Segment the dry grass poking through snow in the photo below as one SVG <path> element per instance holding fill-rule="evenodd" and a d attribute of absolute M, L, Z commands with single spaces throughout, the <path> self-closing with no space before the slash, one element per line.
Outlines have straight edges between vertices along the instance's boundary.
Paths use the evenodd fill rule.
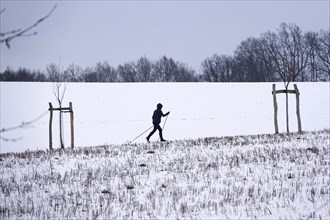
<path fill-rule="evenodd" d="M 302 134 L 294 134 L 241 136 L 174 141 L 163 143 L 115 145 L 61 150 L 50 152 L 41 151 L 11 154 L 2 154 L 0 158 L 0 218 L 17 219 L 38 218 L 42 219 L 55 218 L 146 219 L 180 218 L 195 219 L 218 219 L 222 218 L 249 219 L 330 219 L 330 179 L 329 175 L 330 159 L 330 129 Z"/>

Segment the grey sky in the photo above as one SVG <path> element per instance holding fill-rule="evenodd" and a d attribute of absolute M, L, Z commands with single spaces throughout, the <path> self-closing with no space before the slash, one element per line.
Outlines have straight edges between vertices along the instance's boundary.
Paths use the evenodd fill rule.
<path fill-rule="evenodd" d="M 250 36 L 259 37 L 261 33 L 268 31 L 276 31 L 282 22 L 297 24 L 304 32 L 325 29 L 329 29 L 329 1 L 319 1 L 315 0 L 307 1 L 231 1 L 5 1 L 1 0 L 1 9 L 7 8 L 5 12 L 1 14 L 1 32 L 12 30 L 29 26 L 48 13 L 56 3 L 57 7 L 53 14 L 36 28 L 38 35 L 30 37 L 17 38 L 11 42 L 11 50 L 1 43 L 1 72 L 9 66 L 15 69 L 19 67 L 44 70 L 48 64 L 60 62 L 64 68 L 73 63 L 82 67 L 93 66 L 98 62 L 108 61 L 110 65 L 115 67 L 126 62 L 135 61 L 143 55 L 152 60 L 157 60 L 164 55 L 184 63 L 198 71 L 202 61 L 216 53 L 221 54 L 231 55 L 239 44 Z"/>

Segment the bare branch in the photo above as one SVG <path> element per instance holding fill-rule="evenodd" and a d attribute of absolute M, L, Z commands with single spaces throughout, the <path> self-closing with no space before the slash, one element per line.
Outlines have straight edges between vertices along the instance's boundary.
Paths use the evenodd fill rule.
<path fill-rule="evenodd" d="M 48 109 L 47 111 L 34 119 L 30 121 L 26 122 L 22 122 L 21 124 L 11 127 L 7 128 L 3 128 L 0 130 L 0 134 L 3 133 L 14 130 L 28 128 L 29 126 L 30 128 L 32 124 L 39 120 L 43 117 L 48 113 Z M 4 141 L 13 141 L 11 142 L 17 141 L 21 139 L 22 139 L 22 137 L 18 138 L 11 138 L 13 139 L 6 138 L 2 136 L 0 136 L 0 139 Z"/>
<path fill-rule="evenodd" d="M 10 35 L 15 34 L 21 31 L 21 29 L 16 29 L 18 30 L 7 31 L 9 32 L 0 33 L 0 37 L 5 37 L 6 35 Z"/>
<path fill-rule="evenodd" d="M 0 39 L 0 43 L 5 43 L 8 49 L 10 48 L 10 43 L 14 38 L 26 36 L 36 35 L 38 33 L 36 32 L 30 33 L 26 33 L 28 32 L 32 29 L 36 27 L 45 20 L 50 17 L 50 16 L 56 8 L 57 6 L 57 4 L 55 4 L 48 14 L 40 19 L 32 25 L 22 30 L 21 29 L 10 31 L 4 33 L 0 33 L 0 37 L 4 39 Z M 5 9 L 3 9 L 0 13 L 4 12 Z M 7 36 L 7 35 L 11 35 L 12 36 Z"/>
<path fill-rule="evenodd" d="M 22 137 L 16 138 L 5 138 L 1 136 L 0 135 L 0 140 L 2 140 L 6 142 L 14 142 L 18 141 L 22 139 Z"/>

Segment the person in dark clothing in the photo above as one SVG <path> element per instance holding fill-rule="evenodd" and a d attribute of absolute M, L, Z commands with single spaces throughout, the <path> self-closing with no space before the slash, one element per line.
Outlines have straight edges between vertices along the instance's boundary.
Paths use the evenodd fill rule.
<path fill-rule="evenodd" d="M 162 128 L 160 126 L 161 121 L 161 117 L 165 117 L 165 116 L 169 115 L 170 112 L 168 112 L 165 114 L 163 114 L 162 110 L 161 110 L 163 106 L 160 102 L 158 105 L 157 103 L 157 108 L 154 112 L 152 118 L 152 122 L 154 126 L 153 130 L 151 132 L 146 138 L 149 143 L 150 143 L 150 137 L 157 131 L 155 130 L 159 130 L 160 141 L 165 141 L 162 134 Z"/>

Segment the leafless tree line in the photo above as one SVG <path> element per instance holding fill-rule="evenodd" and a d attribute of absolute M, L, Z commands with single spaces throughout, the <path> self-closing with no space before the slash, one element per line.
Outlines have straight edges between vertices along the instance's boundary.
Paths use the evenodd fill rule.
<path fill-rule="evenodd" d="M 25 68 L 19 68 L 16 72 L 9 68 L 6 69 L 0 76 L 0 81 L 38 81 L 42 82 L 46 81 L 53 82 L 129 82 L 177 82 L 198 81 L 198 76 L 195 71 L 184 64 L 164 56 L 157 61 L 152 61 L 145 57 L 141 57 L 135 62 L 127 62 L 115 68 L 106 61 L 102 62 L 98 62 L 95 66 L 83 68 L 74 64 L 69 65 L 65 70 L 59 71 L 58 65 L 54 64 L 47 65 L 46 72 L 38 71 L 31 71 Z"/>
<path fill-rule="evenodd" d="M 258 38 L 251 37 L 243 41 L 234 52 L 234 56 L 218 55 L 216 54 L 209 58 L 205 59 L 202 63 L 202 74 L 203 80 L 213 82 L 236 82 L 240 81 L 247 82 L 272 82 L 281 81 L 285 82 L 304 81 L 329 81 L 330 77 L 330 34 L 329 30 L 325 31 L 303 33 L 300 27 L 294 24 L 290 24 L 282 23 L 276 33 L 269 31 L 263 34 Z"/>
<path fill-rule="evenodd" d="M 232 55 L 221 55 L 215 54 L 202 61 L 200 70 L 197 72 L 185 64 L 174 60 L 170 57 L 164 56 L 155 61 L 153 61 L 144 56 L 135 61 L 129 62 L 119 65 L 115 68 L 106 61 L 97 63 L 95 66 L 85 68 L 72 64 L 63 71 L 58 71 L 57 64 L 51 64 L 46 67 L 46 72 L 38 71 L 32 71 L 25 68 L 19 68 L 16 72 L 8 67 L 0 76 L 0 81 L 47 81 L 56 82 L 60 81 L 71 82 L 277 82 L 281 81 L 286 83 L 286 88 L 289 82 L 302 81 L 330 81 L 330 30 L 315 32 L 310 31 L 305 33 L 295 24 L 290 24 L 282 23 L 276 32 L 268 31 L 257 38 L 251 37 L 241 42 Z"/>

